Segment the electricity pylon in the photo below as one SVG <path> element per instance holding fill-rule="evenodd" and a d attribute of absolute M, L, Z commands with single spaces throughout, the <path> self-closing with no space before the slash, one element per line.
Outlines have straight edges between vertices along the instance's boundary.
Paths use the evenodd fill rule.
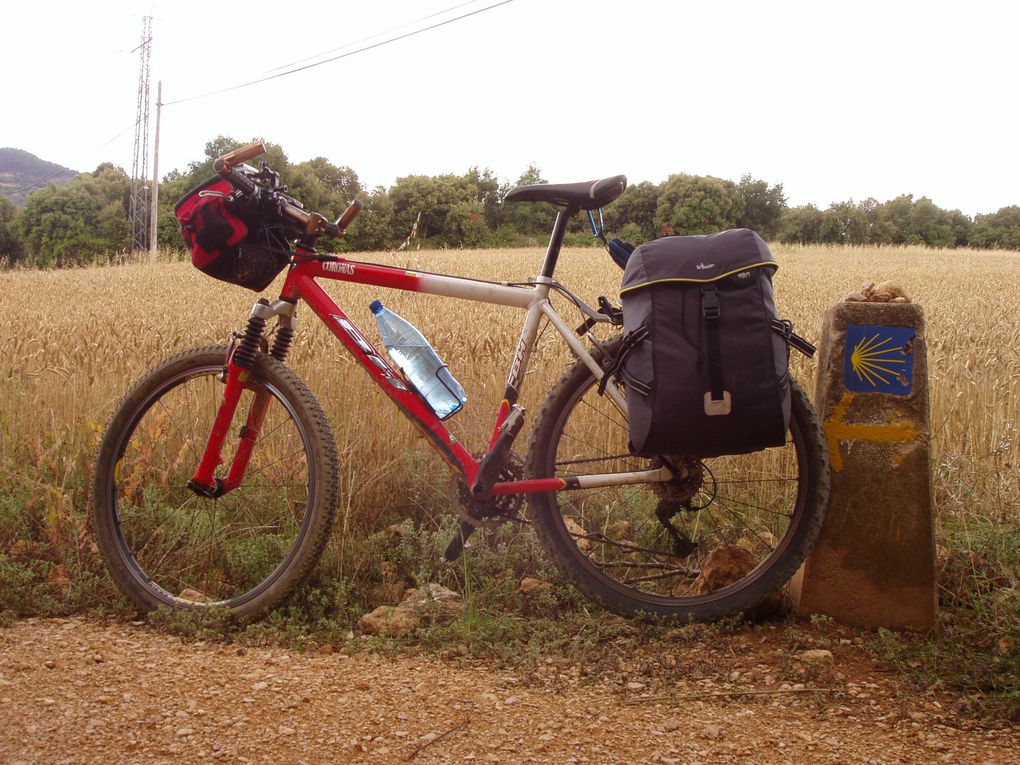
<path fill-rule="evenodd" d="M 146 15 L 143 19 L 143 27 L 140 46 L 136 49 L 140 54 L 136 117 L 129 211 L 131 226 L 132 249 L 136 251 L 148 249 L 147 242 L 149 234 L 148 219 L 149 208 L 148 201 L 148 152 L 150 95 L 149 91 L 150 57 L 152 37 L 152 18 Z"/>

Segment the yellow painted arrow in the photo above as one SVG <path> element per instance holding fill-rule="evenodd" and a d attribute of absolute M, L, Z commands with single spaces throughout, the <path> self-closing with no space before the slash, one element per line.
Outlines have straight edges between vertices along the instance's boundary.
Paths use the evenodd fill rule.
<path fill-rule="evenodd" d="M 911 441 L 918 437 L 918 431 L 914 423 L 903 421 L 877 424 L 857 423 L 848 423 L 844 419 L 855 397 L 853 393 L 846 392 L 834 408 L 831 416 L 823 424 L 832 467 L 835 472 L 842 472 L 843 460 L 840 448 L 840 441 L 864 441 L 880 443 L 901 443 Z"/>

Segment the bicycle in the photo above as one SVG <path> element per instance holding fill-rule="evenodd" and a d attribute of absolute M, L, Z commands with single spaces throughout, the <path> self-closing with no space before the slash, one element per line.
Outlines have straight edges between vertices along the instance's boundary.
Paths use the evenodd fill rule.
<path fill-rule="evenodd" d="M 456 559 L 473 527 L 516 518 L 525 501 L 536 533 L 563 576 L 604 607 L 626 616 L 682 622 L 710 620 L 744 611 L 785 584 L 802 562 L 821 525 L 828 489 L 828 462 L 822 431 L 803 388 L 792 384 L 792 414 L 786 445 L 750 454 L 703 459 L 671 454 L 643 460 L 628 454 L 625 389 L 617 379 L 599 385 L 620 344 L 620 335 L 600 340 L 594 330 L 620 326 L 619 310 L 602 297 L 594 309 L 553 277 L 569 219 L 584 209 L 598 234 L 595 213 L 624 192 L 623 175 L 588 183 L 523 186 L 508 192 L 506 202 L 548 202 L 558 209 L 540 274 L 517 284 L 414 271 L 318 253 L 314 247 L 322 234 L 342 235 L 361 207 L 355 202 L 334 223 L 303 209 L 264 162 L 260 171 L 244 163 L 265 150 L 257 143 L 220 157 L 213 166 L 241 198 L 257 201 L 263 217 L 286 229 L 295 245 L 286 258 L 289 269 L 278 300 L 255 303 L 244 333 L 229 344 L 181 352 L 154 367 L 128 391 L 105 429 L 95 470 L 93 516 L 99 546 L 114 581 L 134 605 L 145 612 L 161 606 L 186 609 L 225 608 L 242 618 L 254 618 L 283 603 L 313 570 L 328 539 L 339 490 L 337 451 L 325 414 L 311 391 L 285 363 L 294 334 L 296 307 L 303 300 L 460 477 L 462 488 L 461 531 L 445 555 Z M 520 338 L 510 358 L 505 392 L 483 457 L 473 456 L 321 287 L 321 278 L 515 307 L 526 312 Z M 517 403 L 542 321 L 553 328 L 575 357 L 541 403 L 522 459 L 511 448 L 524 423 L 524 411 Z M 752 564 L 723 580 L 708 574 L 705 562 L 719 549 L 742 549 Z M 577 331 L 551 306 L 550 294 L 563 295 L 584 319 Z M 265 324 L 278 320 L 271 344 Z"/>

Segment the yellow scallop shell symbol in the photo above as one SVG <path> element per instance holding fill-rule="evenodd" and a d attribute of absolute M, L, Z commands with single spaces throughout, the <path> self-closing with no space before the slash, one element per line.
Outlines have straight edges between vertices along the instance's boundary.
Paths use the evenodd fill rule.
<path fill-rule="evenodd" d="M 903 348 L 896 346 L 889 346 L 893 338 L 877 333 L 870 337 L 862 338 L 853 349 L 851 356 L 851 366 L 860 381 L 874 386 L 891 384 L 894 379 L 906 384 L 901 366 L 907 362 L 903 357 Z"/>

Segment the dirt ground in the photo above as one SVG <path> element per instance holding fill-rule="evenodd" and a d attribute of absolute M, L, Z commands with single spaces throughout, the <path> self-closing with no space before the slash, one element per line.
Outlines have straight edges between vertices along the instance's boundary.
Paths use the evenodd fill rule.
<path fill-rule="evenodd" d="M 949 697 L 910 695 L 894 675 L 874 666 L 852 640 L 835 640 L 829 649 L 794 650 L 753 629 L 727 638 L 724 645 L 686 645 L 654 657 L 611 656 L 596 669 L 549 656 L 540 659 L 536 669 L 518 673 L 452 651 L 448 657 L 378 654 L 352 644 L 299 651 L 183 641 L 140 623 L 104 623 L 88 618 L 24 620 L 0 631 L 0 763 L 348 763 L 684 763 L 1020 763 L 1020 728 L 1007 725 L 981 725 L 957 719 Z"/>

